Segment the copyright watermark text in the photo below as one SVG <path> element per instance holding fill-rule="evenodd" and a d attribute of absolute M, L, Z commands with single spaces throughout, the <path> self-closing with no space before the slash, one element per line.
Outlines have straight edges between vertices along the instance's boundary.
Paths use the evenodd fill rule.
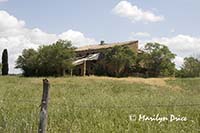
<path fill-rule="evenodd" d="M 150 116 L 143 114 L 135 115 L 137 114 L 132 114 L 130 115 L 129 116 L 129 120 L 132 121 L 140 121 L 142 122 L 147 121 L 154 122 L 158 122 L 159 124 L 166 121 L 171 122 L 183 122 L 187 121 L 187 117 L 178 115 L 171 114 L 167 116 L 162 116 L 159 114 L 154 115 Z"/>

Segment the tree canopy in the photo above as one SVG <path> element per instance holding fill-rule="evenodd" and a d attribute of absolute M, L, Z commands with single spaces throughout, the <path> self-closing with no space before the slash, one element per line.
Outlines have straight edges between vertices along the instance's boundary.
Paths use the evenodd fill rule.
<path fill-rule="evenodd" d="M 8 75 L 9 68 L 8 61 L 8 54 L 7 49 L 4 49 L 3 53 L 2 54 L 2 75 Z"/>
<path fill-rule="evenodd" d="M 111 49 L 109 49 L 103 53 L 103 58 L 101 62 L 100 63 L 101 68 L 99 69 L 101 72 L 103 69 L 105 74 L 106 72 L 106 75 L 119 77 L 121 76 L 125 76 L 127 74 L 127 70 L 129 70 L 132 65 L 134 65 L 136 57 L 136 54 L 128 47 L 116 46 Z"/>
<path fill-rule="evenodd" d="M 16 62 L 16 68 L 19 68 L 23 70 L 23 74 L 26 76 L 61 76 L 65 75 L 65 71 L 70 69 L 72 66 L 72 61 L 75 55 L 74 50 L 70 41 L 59 40 L 51 45 L 44 45 L 40 47 L 39 47 L 37 51 L 33 49 L 27 49 L 23 50 L 22 55 L 19 56 Z"/>
<path fill-rule="evenodd" d="M 143 65 L 143 66 L 147 71 L 148 76 L 156 76 L 154 77 L 161 76 L 170 76 L 174 74 L 175 70 L 175 64 L 173 62 L 174 57 L 175 59 L 175 54 L 174 54 L 169 50 L 167 46 L 157 43 L 147 43 L 145 46 L 141 61 Z"/>
<path fill-rule="evenodd" d="M 184 57 L 184 62 L 181 68 L 182 69 L 177 72 L 177 76 L 184 77 L 199 77 L 200 75 L 200 60 L 198 58 L 192 57 L 186 57 L 185 59 Z"/>

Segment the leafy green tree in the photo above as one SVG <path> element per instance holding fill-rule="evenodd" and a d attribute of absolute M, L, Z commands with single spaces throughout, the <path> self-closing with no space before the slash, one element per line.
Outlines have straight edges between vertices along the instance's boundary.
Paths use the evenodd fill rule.
<path fill-rule="evenodd" d="M 200 62 L 197 58 L 193 57 L 187 57 L 183 59 L 185 60 L 184 61 L 183 66 L 182 65 L 180 72 L 179 70 L 179 75 L 177 76 L 186 77 L 199 77 L 200 75 Z"/>
<path fill-rule="evenodd" d="M 72 66 L 72 59 L 73 59 L 75 55 L 74 50 L 70 41 L 69 41 L 60 40 L 55 43 L 51 45 L 46 45 L 39 47 L 38 51 L 37 51 L 33 49 L 24 50 L 21 56 L 18 57 L 16 64 L 16 68 L 19 68 L 23 70 L 23 74 L 26 76 L 61 76 L 65 75 L 65 71 L 71 68 Z"/>
<path fill-rule="evenodd" d="M 38 65 L 39 64 L 37 58 L 38 60 L 38 52 L 36 50 L 32 49 L 24 49 L 21 56 L 19 56 L 16 62 L 16 68 L 19 68 L 23 70 L 23 75 L 26 76 L 35 76 L 39 73 L 37 73 L 39 68 Z"/>
<path fill-rule="evenodd" d="M 104 71 L 107 75 L 112 76 L 120 77 L 121 76 L 125 76 L 127 73 L 127 69 L 128 71 L 135 62 L 136 56 L 136 54 L 128 47 L 116 46 L 111 49 L 107 50 L 104 54 L 104 56 L 101 65 Z"/>
<path fill-rule="evenodd" d="M 161 76 L 172 76 L 175 72 L 175 64 L 171 61 L 175 58 L 175 54 L 174 54 L 169 50 L 167 46 L 157 43 L 147 43 L 145 46 L 144 53 L 142 55 L 142 62 L 143 66 L 147 71 L 148 76 L 156 76 L 154 77 Z"/>
<path fill-rule="evenodd" d="M 3 53 L 2 54 L 2 75 L 8 75 L 9 68 L 8 61 L 8 54 L 7 49 L 4 49 Z"/>
<path fill-rule="evenodd" d="M 47 46 L 43 46 L 39 48 L 38 53 L 39 51 L 39 57 L 38 55 L 39 63 L 40 63 L 39 66 L 41 70 L 47 74 L 50 73 L 55 73 L 60 76 L 64 76 L 65 75 L 65 71 L 70 69 L 73 67 L 72 64 L 73 59 L 75 55 L 74 49 L 72 46 L 71 42 L 62 40 L 60 40 L 55 43 L 51 45 Z"/>

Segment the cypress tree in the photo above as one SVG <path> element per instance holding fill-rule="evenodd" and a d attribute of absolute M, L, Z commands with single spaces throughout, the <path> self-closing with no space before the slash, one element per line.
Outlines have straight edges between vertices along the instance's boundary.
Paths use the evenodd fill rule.
<path fill-rule="evenodd" d="M 4 49 L 3 53 L 2 54 L 2 75 L 8 75 L 9 68 L 8 65 L 8 54 L 7 49 Z"/>

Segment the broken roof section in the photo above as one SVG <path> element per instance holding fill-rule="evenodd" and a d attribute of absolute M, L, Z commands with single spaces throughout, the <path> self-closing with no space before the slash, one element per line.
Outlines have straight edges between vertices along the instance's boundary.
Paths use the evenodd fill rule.
<path fill-rule="evenodd" d="M 76 66 L 77 65 L 83 64 L 85 60 L 86 61 L 98 60 L 100 53 L 94 53 L 96 54 L 91 54 L 86 57 L 79 59 L 78 59 L 72 63 L 72 64 Z"/>

